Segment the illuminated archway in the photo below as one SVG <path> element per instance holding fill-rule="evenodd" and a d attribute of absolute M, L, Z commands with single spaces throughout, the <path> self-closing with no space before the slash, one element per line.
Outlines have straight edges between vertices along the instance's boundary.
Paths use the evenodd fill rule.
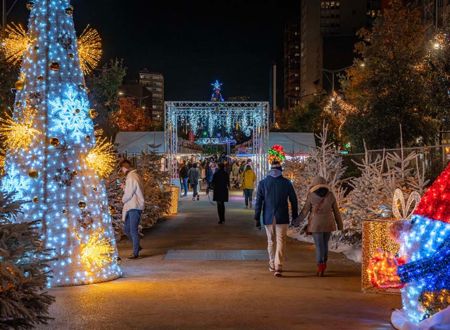
<path fill-rule="evenodd" d="M 194 102 L 183 101 L 179 102 L 165 102 L 165 143 L 168 160 L 169 170 L 173 179 L 178 177 L 178 166 L 176 157 L 179 152 L 179 134 L 178 129 L 180 124 L 187 125 L 191 131 L 195 134 L 200 127 L 206 128 L 209 133 L 210 138 L 214 130 L 219 128 L 229 132 L 235 127 L 239 127 L 242 132 L 250 138 L 249 147 L 254 166 L 259 178 L 263 177 L 266 173 L 267 169 L 267 155 L 269 132 L 269 104 L 266 102 Z"/>

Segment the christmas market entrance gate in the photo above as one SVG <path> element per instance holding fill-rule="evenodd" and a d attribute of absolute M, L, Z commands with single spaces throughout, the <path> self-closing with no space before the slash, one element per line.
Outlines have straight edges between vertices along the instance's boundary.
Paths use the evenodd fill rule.
<path fill-rule="evenodd" d="M 269 131 L 269 104 L 266 102 L 165 102 L 165 145 L 168 162 L 169 171 L 172 179 L 178 178 L 178 168 L 177 157 L 179 144 L 178 143 L 178 126 L 185 123 L 195 135 L 200 127 L 207 127 L 211 137 L 215 128 L 225 128 L 226 132 L 231 132 L 234 127 L 238 126 L 246 136 L 251 136 L 250 150 L 251 150 L 253 165 L 259 179 L 265 176 L 268 167 L 267 158 Z"/>

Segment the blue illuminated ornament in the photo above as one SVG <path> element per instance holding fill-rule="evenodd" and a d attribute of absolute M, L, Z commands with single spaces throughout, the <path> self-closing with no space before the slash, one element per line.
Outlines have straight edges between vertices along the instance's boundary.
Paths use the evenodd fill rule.
<path fill-rule="evenodd" d="M 31 127 L 39 132 L 28 148 L 9 150 L 6 159 L 6 175 L 2 180 L 0 186 L 3 191 L 16 193 L 15 200 L 24 200 L 23 214 L 18 217 L 18 221 L 40 220 L 42 224 L 42 237 L 46 248 L 51 250 L 52 261 L 50 267 L 51 273 L 50 286 L 78 285 L 112 280 L 120 276 L 121 272 L 117 262 L 118 255 L 108 207 L 108 202 L 104 183 L 88 165 L 86 160 L 89 152 L 95 145 L 94 126 L 89 114 L 90 109 L 78 54 L 72 14 L 73 10 L 68 0 L 36 0 L 31 8 L 28 32 L 33 37 L 30 45 L 24 53 L 21 71 L 21 79 L 25 82 L 21 89 L 17 91 L 13 119 L 21 122 L 25 108 L 32 108 L 35 113 Z"/>

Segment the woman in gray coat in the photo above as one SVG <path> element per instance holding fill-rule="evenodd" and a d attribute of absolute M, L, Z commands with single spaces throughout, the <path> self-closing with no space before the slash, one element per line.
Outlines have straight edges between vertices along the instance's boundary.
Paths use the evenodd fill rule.
<path fill-rule="evenodd" d="M 343 224 L 335 196 L 327 184 L 326 180 L 322 177 L 316 177 L 313 181 L 312 186 L 309 191 L 305 205 L 299 217 L 301 221 L 308 217 L 307 232 L 312 234 L 316 246 L 317 272 L 317 276 L 323 276 L 326 269 L 328 256 L 328 243 L 331 236 L 331 233 L 337 230 L 342 230 Z"/>

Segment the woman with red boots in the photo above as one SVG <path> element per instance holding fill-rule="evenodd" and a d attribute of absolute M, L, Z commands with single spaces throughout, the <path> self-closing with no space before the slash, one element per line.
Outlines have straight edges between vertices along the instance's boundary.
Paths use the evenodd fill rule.
<path fill-rule="evenodd" d="M 308 217 L 307 224 L 305 230 L 313 236 L 316 249 L 317 271 L 317 276 L 323 277 L 327 266 L 328 252 L 328 243 L 332 232 L 343 229 L 343 224 L 335 196 L 328 185 L 325 179 L 321 177 L 316 177 L 313 181 L 312 186 L 309 191 L 305 205 L 300 215 L 299 220 L 301 221 Z"/>

